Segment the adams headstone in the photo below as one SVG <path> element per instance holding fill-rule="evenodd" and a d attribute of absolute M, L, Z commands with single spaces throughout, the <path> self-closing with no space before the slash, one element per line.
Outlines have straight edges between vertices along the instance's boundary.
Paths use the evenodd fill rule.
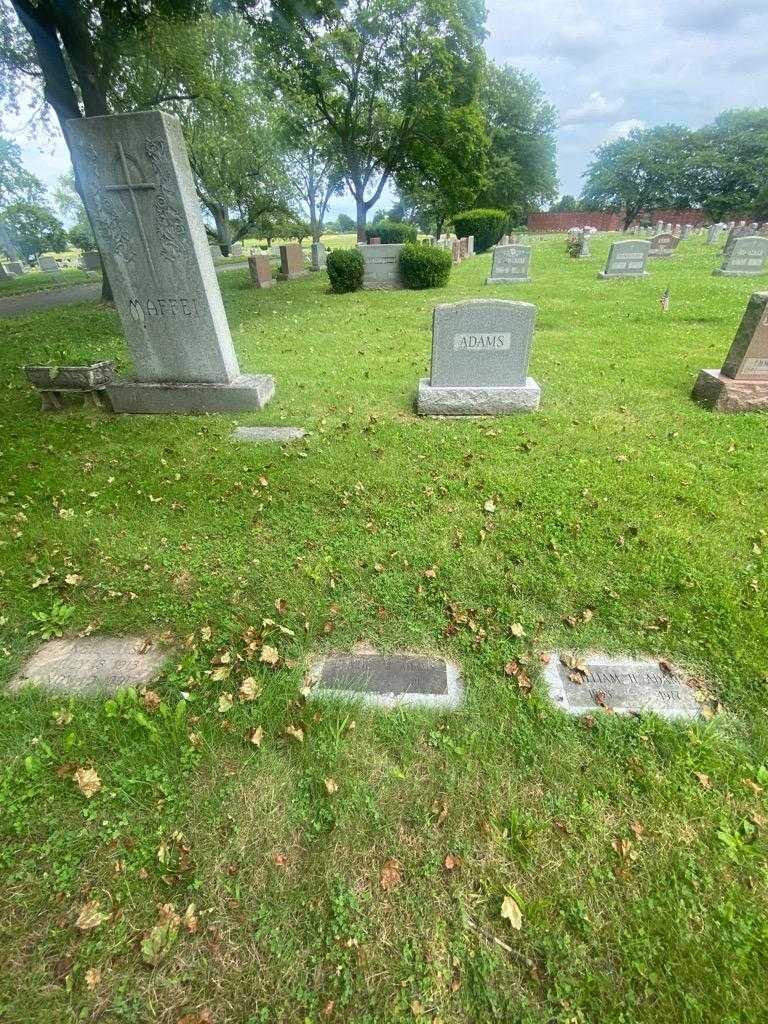
<path fill-rule="evenodd" d="M 597 275 L 600 280 L 623 277 L 640 278 L 649 276 L 645 269 L 651 245 L 650 241 L 639 239 L 629 239 L 612 242 L 605 269 Z"/>
<path fill-rule="evenodd" d="M 757 235 L 736 237 L 729 250 L 726 250 L 721 267 L 713 271 L 713 275 L 720 276 L 749 277 L 763 275 L 768 257 L 768 239 Z"/>
<path fill-rule="evenodd" d="M 404 287 L 400 271 L 399 258 L 403 247 L 401 243 L 385 243 L 383 244 L 360 244 L 358 248 L 363 257 L 364 265 L 363 289 L 378 290 L 398 289 Z"/>
<path fill-rule="evenodd" d="M 537 307 L 529 303 L 506 300 L 470 300 L 458 303 L 437 305 L 433 312 L 431 378 L 419 380 L 416 411 L 422 415 L 500 415 L 534 411 L 539 407 L 540 387 L 527 373 Z"/>
<path fill-rule="evenodd" d="M 236 357 L 201 217 L 196 192 L 178 118 L 156 111 L 73 119 L 66 123 L 66 133 L 83 188 L 84 199 L 109 279 L 133 362 L 134 378 L 110 384 L 108 394 L 115 412 L 142 413 L 195 413 L 244 411 L 262 408 L 274 392 L 274 379 L 267 375 L 242 375 Z"/>
<path fill-rule="evenodd" d="M 601 709 L 620 714 L 634 714 L 652 712 L 668 719 L 690 719 L 700 717 L 700 706 L 695 693 L 681 674 L 665 671 L 656 661 L 593 655 L 578 659 L 552 652 L 544 670 L 544 676 L 552 701 L 564 710 L 576 715 L 590 713 Z"/>
<path fill-rule="evenodd" d="M 701 369 L 693 391 L 693 398 L 709 408 L 724 412 L 768 411 L 768 292 L 757 292 L 751 296 L 732 344 L 721 370 L 711 369 Z"/>
<path fill-rule="evenodd" d="M 531 246 L 507 244 L 508 245 L 498 245 L 493 249 L 491 275 L 486 279 L 486 284 L 507 283 L 518 283 L 530 281 L 529 271 L 531 255 Z"/>

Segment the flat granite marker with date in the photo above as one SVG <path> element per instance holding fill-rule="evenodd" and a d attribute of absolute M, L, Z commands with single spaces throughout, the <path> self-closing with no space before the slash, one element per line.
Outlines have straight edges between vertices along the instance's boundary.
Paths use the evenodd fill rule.
<path fill-rule="evenodd" d="M 768 411 L 768 292 L 757 292 L 752 294 L 730 349 L 721 370 L 713 369 L 701 369 L 693 391 L 693 398 L 709 408 L 722 412 Z"/>
<path fill-rule="evenodd" d="M 540 387 L 527 373 L 537 307 L 529 303 L 499 299 L 483 300 L 477 299 L 451 304 L 440 304 L 433 309 L 431 377 L 421 379 L 418 386 L 417 410 L 420 415 L 501 415 L 537 410 L 540 398 Z"/>
<path fill-rule="evenodd" d="M 21 669 L 11 681 L 9 690 L 16 691 L 27 685 L 36 685 L 53 692 L 83 695 L 148 684 L 159 672 L 169 656 L 169 652 L 144 638 L 127 636 L 117 637 L 93 637 L 49 640 L 25 661 Z"/>
<path fill-rule="evenodd" d="M 544 669 L 544 677 L 551 697 L 555 704 L 571 714 L 580 715 L 603 709 L 609 709 L 619 714 L 652 712 L 668 719 L 692 719 L 700 716 L 700 707 L 694 692 L 679 675 L 665 672 L 656 661 L 614 657 L 597 654 L 581 656 L 577 659 L 550 653 L 549 660 Z M 566 662 L 576 662 L 585 668 L 586 672 L 575 670 Z"/>
<path fill-rule="evenodd" d="M 462 698 L 461 683 L 457 666 L 440 658 L 411 654 L 398 654 L 384 655 L 371 651 L 366 653 L 334 654 L 315 663 L 310 672 L 311 695 L 315 697 L 335 697 L 345 699 L 362 699 L 365 703 L 388 707 L 405 704 L 448 708 L 458 706 Z"/>
<path fill-rule="evenodd" d="M 66 133 L 83 188 L 84 197 L 133 361 L 134 378 L 110 384 L 108 395 L 115 411 L 139 414 L 229 412 L 260 410 L 275 392 L 272 376 L 241 374 L 233 346 L 178 118 L 156 111 L 73 119 L 66 123 Z"/>

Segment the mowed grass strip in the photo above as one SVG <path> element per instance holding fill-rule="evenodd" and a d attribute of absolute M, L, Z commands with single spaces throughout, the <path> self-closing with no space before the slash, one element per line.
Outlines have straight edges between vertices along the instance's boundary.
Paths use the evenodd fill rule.
<path fill-rule="evenodd" d="M 490 256 L 464 262 L 441 291 L 329 295 L 324 273 L 256 292 L 242 270 L 219 277 L 243 371 L 275 374 L 277 397 L 260 414 L 227 418 L 110 418 L 77 408 L 43 417 L 18 368 L 25 362 L 71 363 L 96 357 L 128 362 L 116 314 L 98 306 L 66 307 L 2 324 L 0 623 L 4 680 L 46 633 L 113 632 L 162 636 L 174 653 L 152 696 L 70 701 L 30 692 L 0 698 L 3 959 L 0 1005 L 8 1021 L 176 1021 L 208 1009 L 216 1023 L 267 1021 L 625 1022 L 756 1022 L 766 1019 L 766 677 L 766 429 L 760 415 L 718 416 L 696 406 L 688 397 L 700 367 L 721 365 L 750 293 L 767 281 L 713 278 L 719 252 L 691 239 L 642 281 L 599 281 L 610 238 L 594 240 L 591 260 L 569 260 L 562 237 L 535 241 L 530 285 L 486 287 Z M 506 419 L 420 420 L 412 412 L 416 381 L 428 373 L 433 305 L 491 295 L 534 302 L 539 310 L 530 371 L 543 389 L 539 414 Z M 723 703 L 720 715 L 691 725 L 600 715 L 576 721 L 550 708 L 538 678 L 542 650 L 648 654 L 675 660 L 706 681 Z M 387 650 L 438 651 L 462 664 L 468 700 L 458 713 L 381 712 L 307 702 L 300 692 L 308 656 L 362 642 Z M 233 444 L 234 424 L 304 425 L 310 436 L 289 446 Z M 72 779 L 76 767 L 94 768 L 102 787 L 88 800 Z M 514 658 L 534 682 L 530 695 L 503 668 Z M 75 926 L 83 906 L 97 903 L 98 926 L 84 931 Z M 508 895 L 523 913 L 519 932 L 499 912 Z M 238 688 L 250 676 L 261 694 L 243 701 Z M 672 308 L 664 315 L 658 301 L 668 285 Z"/>

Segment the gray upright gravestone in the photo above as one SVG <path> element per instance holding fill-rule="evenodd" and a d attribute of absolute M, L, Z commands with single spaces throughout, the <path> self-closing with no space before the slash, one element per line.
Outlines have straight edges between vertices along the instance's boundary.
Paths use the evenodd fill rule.
<path fill-rule="evenodd" d="M 722 369 L 701 369 L 693 391 L 693 398 L 710 408 L 723 412 L 768 411 L 768 292 L 757 292 L 752 294 Z"/>
<path fill-rule="evenodd" d="M 530 282 L 529 270 L 531 255 L 531 247 L 517 244 L 500 244 L 493 249 L 491 275 L 486 279 L 486 284 Z"/>
<path fill-rule="evenodd" d="M 243 375 L 239 369 L 201 217 L 193 180 L 178 119 L 156 110 L 67 121 L 66 132 L 83 187 L 84 197 L 133 360 L 134 377 L 110 384 L 108 394 L 115 411 L 139 414 L 233 412 L 260 409 L 274 394 L 274 378 L 266 375 Z"/>
<path fill-rule="evenodd" d="M 725 250 L 722 267 L 714 270 L 713 274 L 717 276 L 733 276 L 742 277 L 757 276 L 764 273 L 766 261 L 768 257 L 768 239 L 758 235 L 735 237 L 730 248 Z"/>
<path fill-rule="evenodd" d="M 648 240 L 636 239 L 628 239 L 612 243 L 605 269 L 597 275 L 600 280 L 622 277 L 646 277 L 650 275 L 644 270 L 651 244 Z"/>
<path fill-rule="evenodd" d="M 527 373 L 536 312 L 533 304 L 508 300 L 469 300 L 459 303 L 437 305 L 433 312 L 433 328 L 431 378 L 419 380 L 416 411 L 422 415 L 503 415 L 511 413 L 535 411 L 539 407 L 540 387 Z"/>
<path fill-rule="evenodd" d="M 399 259 L 403 246 L 399 243 L 374 244 L 372 240 L 370 245 L 358 244 L 358 249 L 363 256 L 364 266 L 363 289 L 378 290 L 398 289 L 403 287 L 399 264 Z"/>

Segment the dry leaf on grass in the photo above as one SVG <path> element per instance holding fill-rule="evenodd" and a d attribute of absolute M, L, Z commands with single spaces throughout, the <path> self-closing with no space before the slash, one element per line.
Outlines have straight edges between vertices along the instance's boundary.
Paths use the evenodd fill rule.
<path fill-rule="evenodd" d="M 509 921 L 510 925 L 516 930 L 520 930 L 522 926 L 522 916 L 521 911 L 516 901 L 513 897 L 508 895 L 503 899 L 500 911 L 500 916 Z"/>
<path fill-rule="evenodd" d="M 447 871 L 452 871 L 459 867 L 461 863 L 460 858 L 451 854 L 447 854 L 444 860 L 444 866 Z"/>
<path fill-rule="evenodd" d="M 89 900 L 81 908 L 77 919 L 74 925 L 81 931 L 86 931 L 94 929 L 100 925 L 108 917 L 100 909 L 100 905 L 98 900 Z"/>
<path fill-rule="evenodd" d="M 324 778 L 324 784 L 325 788 L 328 795 L 334 795 L 338 790 L 338 785 L 333 778 Z"/>
<path fill-rule="evenodd" d="M 389 891 L 399 886 L 402 880 L 402 872 L 400 864 L 395 860 L 390 858 L 385 861 L 382 867 L 380 875 L 380 885 L 383 890 Z"/>
<path fill-rule="evenodd" d="M 95 991 L 101 980 L 101 969 L 93 967 L 86 969 L 84 977 L 86 986 L 89 991 Z"/>
<path fill-rule="evenodd" d="M 253 701 L 261 694 L 262 688 L 254 678 L 249 676 L 244 679 L 240 685 L 239 690 L 240 701 Z"/>
<path fill-rule="evenodd" d="M 263 739 L 264 732 L 262 726 L 251 729 L 246 735 L 247 741 L 255 746 L 260 747 Z"/>
<path fill-rule="evenodd" d="M 302 728 L 291 725 L 287 725 L 284 730 L 286 735 L 300 743 L 304 743 L 304 732 Z"/>
<path fill-rule="evenodd" d="M 708 775 L 704 773 L 698 772 L 693 773 L 697 779 L 702 788 L 707 789 L 711 789 L 711 781 Z"/>
<path fill-rule="evenodd" d="M 94 769 L 86 768 L 78 768 L 74 773 L 73 778 L 79 789 L 87 799 L 91 798 L 101 789 L 101 781 L 97 773 Z"/>
<path fill-rule="evenodd" d="M 525 636 L 524 628 L 521 623 L 515 622 L 510 627 L 510 632 L 514 637 L 521 638 Z"/>
<path fill-rule="evenodd" d="M 278 663 L 280 655 L 278 651 L 275 647 L 265 644 L 264 644 L 261 649 L 259 661 L 264 664 L 274 666 Z"/>

